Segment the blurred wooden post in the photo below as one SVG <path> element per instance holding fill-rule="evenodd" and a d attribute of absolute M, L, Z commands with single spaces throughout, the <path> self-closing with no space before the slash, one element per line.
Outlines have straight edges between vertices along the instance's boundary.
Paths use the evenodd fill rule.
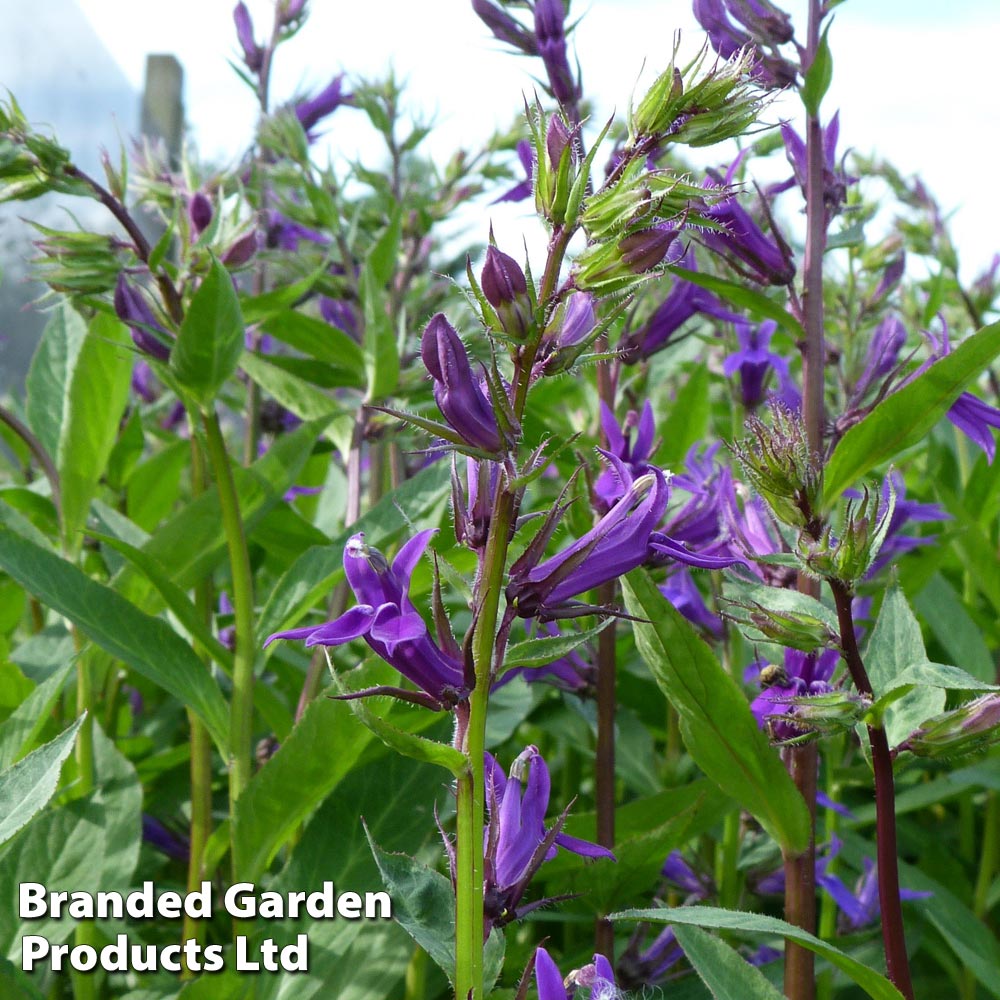
<path fill-rule="evenodd" d="M 144 136 L 161 139 L 165 144 L 172 166 L 179 165 L 184 128 L 184 111 L 182 94 L 183 82 L 183 69 L 180 63 L 172 54 L 149 54 L 147 58 L 141 109 L 141 131 Z"/>

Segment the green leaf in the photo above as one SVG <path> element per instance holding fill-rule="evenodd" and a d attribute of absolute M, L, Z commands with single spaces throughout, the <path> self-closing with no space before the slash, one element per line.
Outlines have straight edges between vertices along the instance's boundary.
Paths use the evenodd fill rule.
<path fill-rule="evenodd" d="M 73 658 L 69 657 L 61 661 L 47 678 L 41 682 L 0 726 L 0 769 L 8 768 L 23 755 L 24 750 L 32 744 L 49 720 L 49 714 L 75 665 Z"/>
<path fill-rule="evenodd" d="M 369 252 L 366 261 L 366 267 L 370 269 L 375 282 L 382 286 L 387 286 L 395 273 L 401 235 L 403 206 L 399 203 L 395 208 L 389 222 Z"/>
<path fill-rule="evenodd" d="M 979 680 L 989 683 L 996 676 L 991 654 L 978 627 L 969 615 L 954 588 L 941 574 L 935 573 L 913 601 L 917 609 L 953 662 L 960 665 Z"/>
<path fill-rule="evenodd" d="M 78 312 L 64 300 L 51 314 L 32 360 L 26 380 L 26 414 L 29 425 L 54 463 L 68 407 L 68 396 L 74 367 L 87 334 L 86 324 Z"/>
<path fill-rule="evenodd" d="M 663 401 L 668 410 L 667 418 L 658 424 L 662 441 L 655 457 L 656 464 L 664 468 L 683 462 L 688 451 L 695 443 L 704 438 L 709 429 L 710 411 L 710 377 L 707 366 L 698 364 L 677 390 L 675 399 Z"/>
<path fill-rule="evenodd" d="M 674 929 L 674 934 L 683 951 L 685 956 L 711 991 L 715 1000 L 783 1000 L 784 994 L 780 992 L 770 983 L 759 969 L 745 961 L 733 948 L 700 928 L 678 924 Z"/>
<path fill-rule="evenodd" d="M 124 325 L 106 314 L 98 314 L 93 320 L 70 373 L 70 381 L 66 388 L 65 408 L 56 457 L 60 480 L 63 536 L 70 552 L 78 551 L 82 543 L 80 532 L 86 522 L 90 504 L 116 441 L 121 418 L 128 399 L 132 358 L 125 346 L 128 336 Z"/>
<path fill-rule="evenodd" d="M 782 920 L 760 914 L 728 910 L 700 905 L 662 909 L 633 909 L 610 915 L 610 919 L 635 920 L 657 924 L 688 925 L 724 930 L 744 931 L 782 937 L 797 942 L 813 952 L 826 958 L 857 984 L 874 1000 L 902 1000 L 902 994 L 885 978 L 832 945 Z"/>
<path fill-rule="evenodd" d="M 343 412 L 343 407 L 332 397 L 308 382 L 251 352 L 245 350 L 241 355 L 240 366 L 250 378 L 279 403 L 302 420 L 311 420 L 328 418 L 335 414 Z"/>
<path fill-rule="evenodd" d="M 148 615 L 110 588 L 91 579 L 71 563 L 18 536 L 8 528 L 0 526 L 0 567 L 43 603 L 76 624 L 85 635 L 109 653 L 193 709 L 204 721 L 217 745 L 225 754 L 228 730 L 228 710 L 220 692 L 204 665 L 185 642 L 162 620 Z"/>
<path fill-rule="evenodd" d="M 323 320 L 288 309 L 279 312 L 265 320 L 262 327 L 266 332 L 306 355 L 339 369 L 351 373 L 355 378 L 351 383 L 360 387 L 364 372 L 364 358 L 360 347 L 348 334 Z"/>
<path fill-rule="evenodd" d="M 892 586 L 886 594 L 877 620 L 866 648 L 864 662 L 876 696 L 880 697 L 894 687 L 905 682 L 901 676 L 904 669 L 928 663 L 920 628 L 899 586 Z M 919 686 L 886 708 L 883 723 L 890 746 L 895 746 L 904 739 L 925 720 L 944 711 L 945 692 L 939 688 Z"/>
<path fill-rule="evenodd" d="M 56 790 L 62 765 L 73 749 L 77 733 L 85 716 L 81 716 L 61 734 L 0 774 L 0 802 L 4 803 L 3 814 L 0 818 L 0 844 L 7 841 L 47 804 Z"/>
<path fill-rule="evenodd" d="M 224 266 L 213 255 L 209 271 L 191 300 L 170 356 L 170 367 L 181 385 L 203 406 L 209 404 L 229 377 L 234 374 L 244 347 L 244 326 L 239 301 L 232 278 Z"/>
<path fill-rule="evenodd" d="M 371 741 L 371 734 L 356 722 L 347 704 L 324 697 L 315 699 L 279 749 L 252 779 L 236 803 L 233 840 L 234 866 L 241 880 L 254 881 L 265 871 L 276 852 L 295 830 L 350 771 Z"/>
<path fill-rule="evenodd" d="M 405 854 L 383 852 L 369 834 L 369 843 L 387 890 L 393 900 L 393 916 L 445 973 L 450 981 L 454 981 L 455 957 L 455 896 L 450 880 Z M 500 931 L 494 929 L 484 948 L 484 976 L 488 990 L 494 984 L 502 967 L 504 948 L 504 937 Z"/>
<path fill-rule="evenodd" d="M 834 450 L 824 474 L 824 502 L 829 509 L 845 490 L 875 468 L 922 440 L 947 411 L 970 382 L 978 376 L 1000 353 L 1000 323 L 994 323 L 977 332 L 907 385 L 886 397 L 861 421 L 847 431 Z"/>
<path fill-rule="evenodd" d="M 669 267 L 670 271 L 679 277 L 694 284 L 714 292 L 727 301 L 754 316 L 773 320 L 796 340 L 804 338 L 804 329 L 798 321 L 775 301 L 763 294 L 742 284 L 705 273 L 678 267 Z"/>
<path fill-rule="evenodd" d="M 133 877 L 138 860 L 141 841 L 142 790 L 134 768 L 93 720 L 94 756 L 96 789 L 90 795 L 47 810 L 0 849 L 0 893 L 7 902 L 17 899 L 19 882 L 39 882 L 50 891 L 128 891 L 134 888 Z M 21 937 L 31 934 L 47 938 L 53 944 L 62 943 L 74 933 L 75 921 L 64 918 L 20 919 L 16 906 L 0 906 L 0 953 L 20 965 Z"/>
<path fill-rule="evenodd" d="M 804 850 L 809 838 L 809 818 L 806 806 L 765 735 L 759 730 L 743 692 L 686 620 L 671 606 L 645 572 L 637 569 L 622 580 L 627 612 L 643 621 L 632 622 L 637 646 L 658 684 L 679 715 L 682 736 L 694 761 L 710 779 L 756 817 L 771 836 L 791 852 Z"/>
<path fill-rule="evenodd" d="M 395 331 L 389 314 L 386 309 L 385 294 L 372 266 L 366 266 L 362 271 L 359 291 L 364 315 L 364 329 L 363 348 L 367 384 L 366 401 L 373 402 L 387 398 L 395 392 L 399 381 L 400 365 Z"/>
<path fill-rule="evenodd" d="M 499 675 L 516 667 L 538 667 L 546 665 L 565 656 L 583 644 L 595 638 L 612 623 L 614 619 L 607 619 L 597 626 L 574 633 L 570 632 L 556 636 L 541 636 L 512 644 L 508 647 Z"/>
<path fill-rule="evenodd" d="M 810 116 L 818 117 L 820 106 L 832 80 L 833 72 L 833 62 L 828 40 L 828 35 L 832 22 L 828 23 L 821 36 L 814 60 L 806 72 L 800 94 L 805 109 Z"/>

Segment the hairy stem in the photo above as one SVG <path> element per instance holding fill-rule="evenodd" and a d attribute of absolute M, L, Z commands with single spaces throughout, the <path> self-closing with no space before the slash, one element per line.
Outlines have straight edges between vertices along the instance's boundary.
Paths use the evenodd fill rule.
<path fill-rule="evenodd" d="M 882 933 L 888 977 L 908 1000 L 913 1000 L 914 996 L 905 941 L 899 886 L 894 783 L 892 759 L 884 726 L 868 726 L 871 747 L 875 789 L 877 866 Z M 850 590 L 841 582 L 831 581 L 837 613 L 844 658 L 853 682 L 859 693 L 873 697 L 873 691 L 857 645 L 852 614 Z"/>

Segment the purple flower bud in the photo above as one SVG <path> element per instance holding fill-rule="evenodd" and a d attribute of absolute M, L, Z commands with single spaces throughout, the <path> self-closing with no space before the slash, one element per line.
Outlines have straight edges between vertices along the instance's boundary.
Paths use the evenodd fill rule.
<path fill-rule="evenodd" d="M 905 344 L 907 337 L 906 328 L 897 316 L 891 315 L 882 320 L 873 333 L 869 348 L 865 367 L 855 386 L 853 397 L 853 402 L 860 402 L 869 390 L 893 371 L 899 362 L 899 355 Z"/>
<path fill-rule="evenodd" d="M 205 194 L 199 191 L 193 194 L 189 200 L 188 207 L 188 213 L 191 224 L 196 235 L 200 235 L 210 224 L 213 216 L 213 210 L 212 203 Z"/>
<path fill-rule="evenodd" d="M 664 261 L 671 246 L 678 237 L 678 230 L 669 226 L 656 226 L 629 234 L 619 241 L 618 247 L 623 263 L 635 274 L 641 274 L 651 271 Z"/>
<path fill-rule="evenodd" d="M 114 294 L 114 308 L 120 320 L 129 326 L 133 342 L 138 348 L 157 360 L 168 361 L 170 354 L 170 336 L 162 325 L 157 321 L 139 289 L 132 287 L 122 271 L 118 278 Z"/>
<path fill-rule="evenodd" d="M 546 135 L 546 148 L 550 166 L 554 170 L 558 169 L 563 154 L 566 149 L 571 147 L 574 133 L 567 126 L 560 114 L 556 113 L 550 117 Z"/>
<path fill-rule="evenodd" d="M 139 359 L 133 369 L 131 379 L 131 388 L 142 400 L 148 403 L 155 401 L 158 395 L 155 389 L 153 372 L 147 361 Z"/>
<path fill-rule="evenodd" d="M 526 140 L 519 140 L 516 145 L 516 152 L 524 172 L 525 178 L 496 199 L 492 204 L 496 204 L 509 201 L 515 202 L 524 200 L 532 196 L 532 180 L 534 171 L 533 150 L 532 144 Z"/>
<path fill-rule="evenodd" d="M 901 279 L 905 270 L 906 260 L 905 251 L 901 251 L 887 266 L 879 283 L 871 298 L 872 303 L 880 301 Z"/>
<path fill-rule="evenodd" d="M 314 98 L 300 102 L 295 108 L 295 112 L 303 128 L 307 133 L 322 120 L 352 99 L 352 95 L 343 93 L 343 84 L 344 74 L 339 74 L 318 94 Z"/>
<path fill-rule="evenodd" d="M 542 59 L 546 69 L 552 94 L 561 105 L 569 107 L 575 105 L 580 95 L 578 86 L 574 79 L 568 61 L 565 31 L 565 11 L 563 0 L 536 0 L 534 7 L 535 29 L 538 53 Z"/>
<path fill-rule="evenodd" d="M 495 38 L 519 50 L 527 55 L 538 55 L 538 43 L 533 33 L 527 29 L 503 9 L 487 0 L 472 0 L 473 11 L 491 31 Z"/>
<path fill-rule="evenodd" d="M 320 300 L 319 307 L 321 315 L 326 322 L 349 335 L 353 339 L 359 342 L 361 329 L 359 317 L 356 309 L 351 303 L 341 299 L 334 299 L 324 296 Z"/>
<path fill-rule="evenodd" d="M 279 0 L 279 18 L 282 25 L 287 26 L 291 24 L 303 15 L 306 3 L 306 0 Z"/>
<path fill-rule="evenodd" d="M 493 407 L 479 380 L 474 378 L 466 351 L 457 333 L 440 312 L 432 318 L 424 332 L 421 342 L 421 353 L 425 366 L 435 381 L 434 392 L 438 406 L 449 425 L 471 446 L 495 453 L 502 449 L 503 444 Z"/>
<path fill-rule="evenodd" d="M 256 254 L 259 246 L 259 237 L 255 228 L 238 239 L 223 254 L 221 260 L 225 266 L 232 269 L 242 267 L 251 261 Z"/>
<path fill-rule="evenodd" d="M 731 16 L 748 30 L 756 41 L 771 45 L 779 45 L 792 41 L 794 34 L 790 16 L 764 0 L 726 0 L 726 8 Z"/>
<path fill-rule="evenodd" d="M 517 340 L 523 338 L 532 321 L 530 301 L 528 297 L 526 280 L 523 272 L 515 259 L 490 245 L 487 249 L 485 262 L 480 277 L 482 290 L 488 302 L 495 308 L 506 333 Z"/>
<path fill-rule="evenodd" d="M 255 41 L 252 19 L 245 3 L 241 0 L 234 9 L 233 16 L 239 43 L 243 51 L 244 63 L 252 73 L 258 73 L 263 66 L 264 51 Z"/>

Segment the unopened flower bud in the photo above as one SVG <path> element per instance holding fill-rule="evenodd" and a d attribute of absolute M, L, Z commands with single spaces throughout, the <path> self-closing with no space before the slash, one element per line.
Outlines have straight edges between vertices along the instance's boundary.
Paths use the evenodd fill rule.
<path fill-rule="evenodd" d="M 669 249 L 678 236 L 678 230 L 672 227 L 657 226 L 637 232 L 628 234 L 618 244 L 622 260 L 634 274 L 643 274 L 656 268 L 665 258 Z"/>
<path fill-rule="evenodd" d="M 554 113 L 549 120 L 546 136 L 546 148 L 550 165 L 553 170 L 558 170 L 564 153 L 567 149 L 571 150 L 573 134 L 564 121 L 560 114 Z"/>
<path fill-rule="evenodd" d="M 809 653 L 821 648 L 826 648 L 837 642 L 837 636 L 828 622 L 807 612 L 768 608 L 753 600 L 745 602 L 727 602 L 727 610 L 724 615 L 740 627 L 751 641 L 770 640 L 786 647 Z"/>
<path fill-rule="evenodd" d="M 234 9 L 233 16 L 239 43 L 243 51 L 244 63 L 253 74 L 259 72 L 263 65 L 264 51 L 255 40 L 252 20 L 246 4 L 241 0 Z"/>
<path fill-rule="evenodd" d="M 223 264 L 229 268 L 238 268 L 244 266 L 252 260 L 258 249 L 258 234 L 256 230 L 252 230 L 238 239 L 226 250 L 221 259 Z"/>
<path fill-rule="evenodd" d="M 959 708 L 934 717 L 925 722 L 898 746 L 898 750 L 908 750 L 918 756 L 939 757 L 954 757 L 979 751 L 1000 739 L 1000 694 L 989 694 L 967 703 Z"/>
<path fill-rule="evenodd" d="M 279 12 L 278 16 L 282 26 L 287 26 L 293 23 L 303 15 L 305 10 L 306 0 L 279 0 Z"/>
<path fill-rule="evenodd" d="M 122 272 L 119 276 L 114 295 L 114 308 L 120 320 L 129 326 L 132 339 L 136 346 L 147 354 L 161 361 L 168 361 L 170 354 L 169 335 L 162 325 L 157 321 L 140 291 L 129 283 Z"/>
<path fill-rule="evenodd" d="M 212 204 L 205 194 L 199 191 L 191 196 L 188 206 L 188 213 L 191 224 L 196 235 L 200 235 L 210 224 L 213 216 L 213 209 Z"/>

